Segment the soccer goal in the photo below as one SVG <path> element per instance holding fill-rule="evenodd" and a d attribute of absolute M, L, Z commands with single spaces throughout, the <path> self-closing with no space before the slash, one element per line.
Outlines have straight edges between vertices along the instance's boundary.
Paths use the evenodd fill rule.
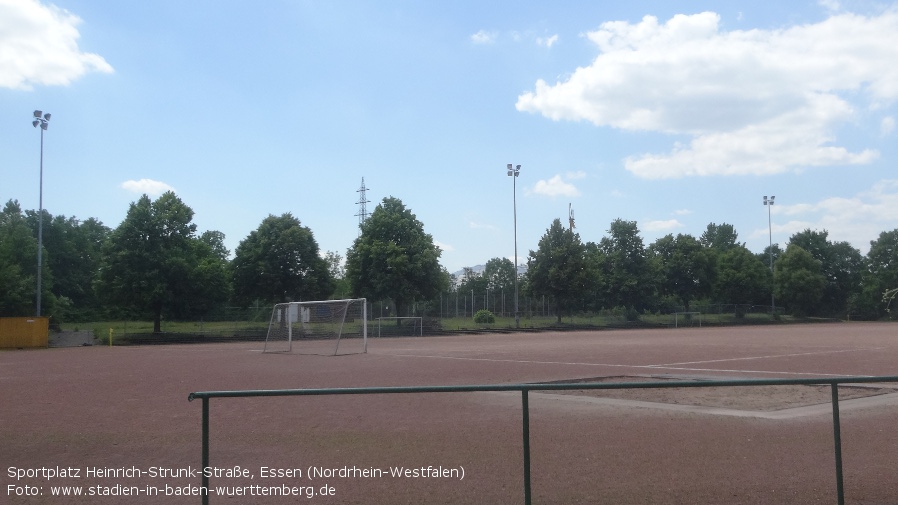
<path fill-rule="evenodd" d="M 696 320 L 699 327 L 703 326 L 702 325 L 702 313 L 697 311 L 693 312 L 675 312 L 673 313 L 675 321 L 674 322 L 674 327 L 677 328 L 683 326 L 695 326 Z"/>
<path fill-rule="evenodd" d="M 264 353 L 289 353 L 329 355 L 367 353 L 367 304 L 365 298 L 354 299 L 296 302 L 276 304 L 273 309 L 263 350 Z"/>

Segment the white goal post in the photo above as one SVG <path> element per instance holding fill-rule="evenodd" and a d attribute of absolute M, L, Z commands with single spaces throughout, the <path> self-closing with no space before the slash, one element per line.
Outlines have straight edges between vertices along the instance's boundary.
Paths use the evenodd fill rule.
<path fill-rule="evenodd" d="M 690 311 L 688 312 L 684 311 L 679 312 L 674 312 L 673 314 L 675 317 L 675 322 L 674 326 L 675 328 L 679 327 L 679 316 L 684 316 L 684 322 L 692 320 L 693 316 L 697 316 L 698 322 L 698 326 L 701 327 L 702 325 L 702 313 L 697 311 Z"/>
<path fill-rule="evenodd" d="M 367 302 L 365 298 L 281 303 L 274 306 L 268 328 L 263 353 L 292 353 L 296 341 L 297 353 L 327 355 L 367 353 Z"/>

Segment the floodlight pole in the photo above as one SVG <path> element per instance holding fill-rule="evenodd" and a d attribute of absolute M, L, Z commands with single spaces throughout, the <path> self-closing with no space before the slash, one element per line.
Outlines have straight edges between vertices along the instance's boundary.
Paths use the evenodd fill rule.
<path fill-rule="evenodd" d="M 764 205 L 768 207 L 768 217 L 769 239 L 769 246 L 770 268 L 773 280 L 774 269 L 773 264 L 772 234 L 771 208 L 774 204 L 775 196 L 770 196 L 770 198 L 764 195 L 763 200 Z M 772 281 L 771 290 L 771 316 L 775 318 L 775 301 L 774 296 L 775 281 Z"/>
<path fill-rule="evenodd" d="M 518 300 L 518 265 L 517 242 L 516 208 L 516 180 L 519 175 L 521 165 L 514 166 L 511 164 L 507 164 L 507 175 L 513 178 L 513 200 L 514 222 L 514 307 L 515 327 L 519 329 L 520 323 L 520 318 Z"/>
<path fill-rule="evenodd" d="M 43 169 L 43 147 L 44 131 L 47 130 L 49 121 L 51 117 L 50 113 L 45 114 L 39 110 L 33 111 L 33 118 L 32 123 L 34 127 L 40 127 L 41 140 L 40 145 L 39 199 L 39 214 L 37 264 L 37 281 L 36 304 L 36 316 L 41 316 L 42 300 L 42 224 L 43 218 L 42 191 Z"/>

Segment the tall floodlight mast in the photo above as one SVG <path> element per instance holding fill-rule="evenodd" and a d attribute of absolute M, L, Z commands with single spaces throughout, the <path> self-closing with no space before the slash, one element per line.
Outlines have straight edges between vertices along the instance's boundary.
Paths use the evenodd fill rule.
<path fill-rule="evenodd" d="M 768 207 L 768 216 L 769 238 L 769 247 L 770 265 L 771 273 L 774 274 L 773 261 L 772 236 L 771 208 L 774 204 L 775 196 L 770 196 L 770 198 L 764 195 L 763 200 L 764 205 Z M 771 286 L 771 316 L 775 317 L 775 304 L 774 293 L 775 281 Z"/>
<path fill-rule="evenodd" d="M 515 327 L 519 329 L 520 319 L 518 300 L 518 265 L 517 242 L 516 208 L 516 180 L 519 174 L 522 165 L 507 164 L 507 175 L 513 178 L 513 202 L 514 224 L 514 296 L 514 305 Z"/>
<path fill-rule="evenodd" d="M 51 117 L 51 113 L 44 113 L 40 110 L 33 111 L 33 119 L 32 123 L 34 127 L 40 127 L 41 138 L 40 145 L 40 164 L 39 187 L 39 214 L 37 264 L 37 282 L 36 305 L 36 316 L 41 316 L 42 302 L 42 219 L 43 215 L 42 192 L 43 170 L 43 145 L 44 133 L 48 128 L 48 124 Z"/>
<path fill-rule="evenodd" d="M 357 192 L 359 196 L 357 203 L 359 211 L 356 215 L 359 219 L 359 235 L 361 232 L 361 227 L 367 218 L 366 204 L 371 202 L 366 198 L 366 192 L 368 188 L 366 188 L 364 178 L 362 178 L 361 185 Z"/>

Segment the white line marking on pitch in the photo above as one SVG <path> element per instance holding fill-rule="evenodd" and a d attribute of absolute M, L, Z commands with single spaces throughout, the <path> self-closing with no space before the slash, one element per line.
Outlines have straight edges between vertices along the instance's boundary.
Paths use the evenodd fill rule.
<path fill-rule="evenodd" d="M 577 402 L 601 406 L 609 405 L 695 413 L 701 414 L 757 418 L 775 420 L 793 419 L 817 415 L 831 415 L 833 406 L 829 403 L 803 406 L 771 411 L 756 411 L 727 408 L 664 403 L 570 395 L 564 395 L 541 392 L 530 392 L 534 400 L 540 399 L 553 401 Z M 893 393 L 868 397 L 845 400 L 840 400 L 839 405 L 840 411 L 874 407 L 889 406 L 898 404 L 898 394 Z"/>
<path fill-rule="evenodd" d="M 570 362 L 522 360 L 483 358 L 405 354 L 389 354 L 398 357 L 411 357 L 445 359 L 476 361 L 517 363 L 528 364 L 573 365 L 644 369 L 661 370 L 696 371 L 726 373 L 763 374 L 819 376 L 844 377 L 870 377 L 870 375 L 860 375 L 780 371 L 752 370 L 739 370 L 704 368 L 689 368 L 670 365 L 637 365 L 594 363 Z"/>
<path fill-rule="evenodd" d="M 525 360 L 503 359 L 448 356 L 427 355 L 405 354 L 387 354 L 399 357 L 414 357 L 429 358 L 444 359 L 465 360 L 476 361 L 501 362 L 535 364 L 571 365 L 596 366 L 619 367 L 632 367 L 632 365 L 611 364 L 597 363 L 567 362 L 547 361 Z"/>
<path fill-rule="evenodd" d="M 638 368 L 644 368 L 662 370 L 697 371 L 708 372 L 754 374 L 798 375 L 803 375 L 817 377 L 823 376 L 836 377 L 873 377 L 868 375 L 841 374 L 821 373 L 801 372 L 779 371 L 755 370 L 740 370 L 736 369 L 732 370 L 726 369 L 699 368 L 672 367 L 655 365 L 649 366 L 635 366 Z"/>
<path fill-rule="evenodd" d="M 720 362 L 749 360 L 766 359 L 791 357 L 827 354 L 845 353 L 849 352 L 870 351 L 880 350 L 884 348 L 879 347 L 875 348 L 865 348 L 842 350 L 834 350 L 776 355 L 756 356 L 751 357 L 733 358 L 697 361 L 661 364 L 649 366 L 670 366 Z"/>

